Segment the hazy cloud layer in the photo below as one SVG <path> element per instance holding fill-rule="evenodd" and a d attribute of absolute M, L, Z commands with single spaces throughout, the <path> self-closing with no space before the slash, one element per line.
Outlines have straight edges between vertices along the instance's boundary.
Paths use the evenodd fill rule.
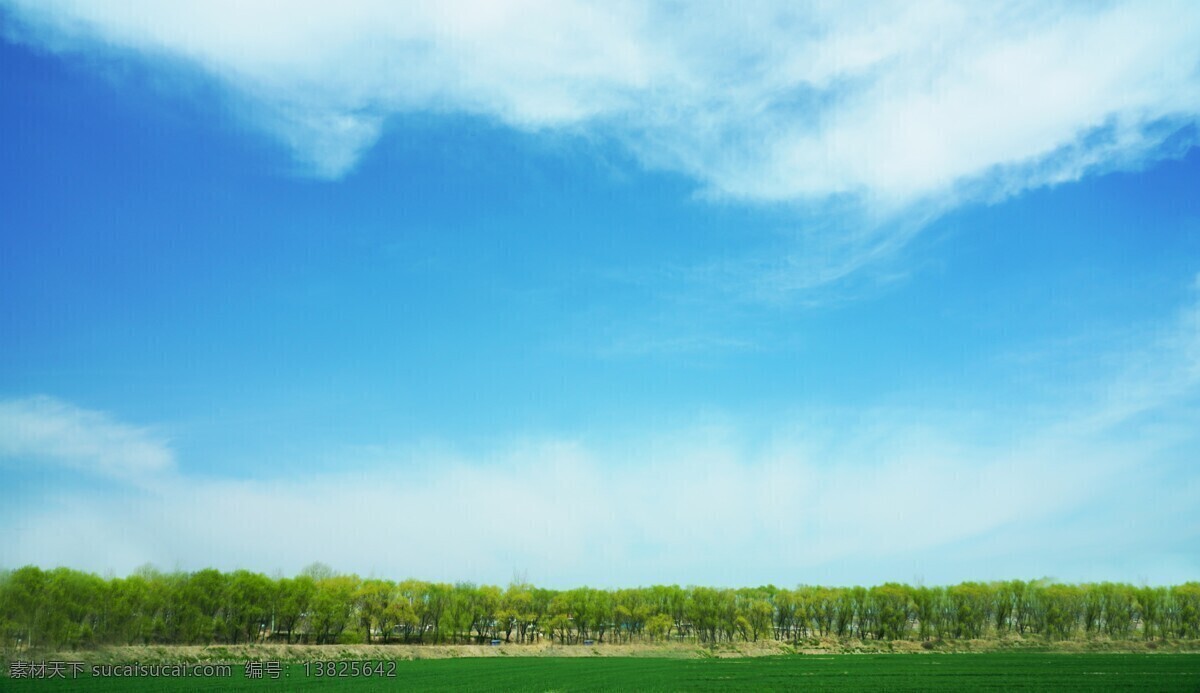
<path fill-rule="evenodd" d="M 922 578 L 937 581 L 1050 574 L 1065 579 L 1183 580 L 1195 573 L 1195 558 L 1186 551 L 1199 537 L 1200 479 L 1187 462 L 1199 442 L 1195 403 L 1200 381 L 1200 311 L 1191 305 L 1110 373 L 1101 375 L 1060 411 L 1013 417 L 991 411 L 968 413 L 886 409 L 854 414 L 820 411 L 781 416 L 766 436 L 746 434 L 735 421 L 601 443 L 552 437 L 499 446 L 492 454 L 476 456 L 416 449 L 346 454 L 341 470 L 313 476 L 230 480 L 166 474 L 123 494 L 60 492 L 11 508 L 4 524 L 18 527 L 0 547 L 0 564 L 36 563 L 125 572 L 148 560 L 165 567 L 245 567 L 293 572 L 314 559 L 366 574 L 500 582 L 520 569 L 544 584 L 721 583 L 824 581 L 848 582 Z M 82 466 L 91 447 L 61 449 L 51 434 L 12 424 L 37 409 L 36 421 L 84 421 L 69 439 L 125 441 L 136 430 L 49 399 L 5 404 L 2 442 L 8 454 L 58 454 Z M 123 447 L 96 444 L 96 457 L 108 466 Z"/>
<path fill-rule="evenodd" d="M 692 428 L 629 444 L 642 449 L 633 455 L 571 441 L 544 440 L 500 451 L 484 460 L 397 454 L 391 463 L 359 471 L 263 480 L 170 479 L 152 489 L 120 494 L 56 493 L 20 515 L 20 529 L 0 549 L 0 561 L 10 566 L 27 562 L 126 572 L 145 562 L 194 569 L 208 565 L 294 572 L 313 559 L 362 573 L 498 582 L 520 569 L 544 582 L 561 585 L 660 582 L 799 582 L 820 576 L 843 582 L 911 578 L 915 573 L 937 581 L 1050 573 L 1068 579 L 1180 579 L 1186 576 L 1164 573 L 1160 554 L 1141 544 L 1148 529 L 1169 553 L 1193 542 L 1200 528 L 1179 519 L 1178 509 L 1200 503 L 1196 481 L 1185 477 L 1165 493 L 1158 478 L 1142 469 L 1162 451 L 1124 441 L 1075 440 L 1024 428 L 1013 434 L 1032 439 L 1011 448 L 975 444 L 951 434 L 929 435 L 921 424 L 900 418 L 844 431 L 872 442 L 827 449 L 804 444 L 821 433 L 801 425 L 785 426 L 783 439 L 758 452 L 732 432 Z M 1102 536 L 1106 540 L 1068 561 L 1054 555 L 1054 541 L 1040 539 L 1042 529 L 1071 533 L 1073 516 L 1088 518 L 1070 546 Z M 963 551 L 986 554 L 967 566 L 948 567 L 946 558 Z M 1013 544 L 1013 531 L 1025 537 L 999 554 L 980 550 L 990 543 Z M 1103 562 L 1116 563 L 1106 572 L 1092 567 Z"/>

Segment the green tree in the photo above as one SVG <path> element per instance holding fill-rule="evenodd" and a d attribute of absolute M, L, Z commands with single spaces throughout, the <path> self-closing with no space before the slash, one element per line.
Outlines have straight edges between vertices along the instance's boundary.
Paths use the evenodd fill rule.
<path fill-rule="evenodd" d="M 310 604 L 309 629 L 314 636 L 317 644 L 334 643 L 351 622 L 353 614 L 353 598 L 358 586 L 358 578 L 354 576 L 339 576 L 324 578 L 316 581 L 314 594 Z"/>
<path fill-rule="evenodd" d="M 388 608 L 391 602 L 394 585 L 389 581 L 377 579 L 369 579 L 360 583 L 354 594 L 354 605 L 359 617 L 360 623 L 364 636 L 364 641 L 369 644 L 372 642 L 372 632 L 373 628 L 379 631 L 381 638 L 386 639 L 391 624 L 389 622 L 391 617 Z"/>
<path fill-rule="evenodd" d="M 295 631 L 300 626 L 303 616 L 308 612 L 316 590 L 315 582 L 310 576 L 301 575 L 294 578 L 285 578 L 280 581 L 277 588 L 278 593 L 275 628 L 285 633 L 286 640 L 288 644 L 292 643 Z"/>
<path fill-rule="evenodd" d="M 1048 636 L 1062 640 L 1070 639 L 1078 625 L 1083 600 L 1079 589 L 1074 586 L 1055 584 L 1043 588 L 1041 597 L 1043 602 L 1045 631 Z"/>
<path fill-rule="evenodd" d="M 968 582 L 948 588 L 947 594 L 950 604 L 954 636 L 962 638 L 978 638 L 982 637 L 990 616 L 991 592 L 986 584 Z"/>
<path fill-rule="evenodd" d="M 881 586 L 873 587 L 869 592 L 869 598 L 874 605 L 875 615 L 875 639 L 898 640 L 907 636 L 913 611 L 909 594 L 909 589 L 896 583 L 888 583 Z"/>
<path fill-rule="evenodd" d="M 669 639 L 671 631 L 674 625 L 674 620 L 667 614 L 660 613 L 649 617 L 646 622 L 646 629 L 652 640 L 656 640 Z"/>
<path fill-rule="evenodd" d="M 244 640 L 248 642 L 256 642 L 272 623 L 275 590 L 273 583 L 266 576 L 239 569 L 228 576 L 225 596 L 224 619 L 228 632 L 228 639 L 235 643 Z"/>
<path fill-rule="evenodd" d="M 1176 586 L 1171 589 L 1172 595 L 1178 606 L 1178 620 L 1179 626 L 1176 633 L 1176 637 L 1191 639 L 1200 638 L 1200 582 L 1191 582 Z"/>

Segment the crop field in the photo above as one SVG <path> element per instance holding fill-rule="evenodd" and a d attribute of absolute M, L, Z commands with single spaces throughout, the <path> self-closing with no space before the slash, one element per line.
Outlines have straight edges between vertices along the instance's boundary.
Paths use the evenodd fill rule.
<path fill-rule="evenodd" d="M 700 691 L 709 690 L 932 691 L 1105 691 L 1140 690 L 1193 692 L 1200 690 L 1200 654 L 1072 654 L 990 653 L 982 654 L 782 656 L 725 659 L 607 658 L 478 658 L 396 661 L 395 678 L 316 677 L 301 664 L 288 665 L 278 679 L 247 679 L 241 664 L 234 666 L 230 677 L 197 679 L 87 677 L 74 680 L 19 681 L 0 678 L 0 687 L 12 690 L 153 691 L 188 690 L 371 690 L 399 688 L 409 691 Z"/>

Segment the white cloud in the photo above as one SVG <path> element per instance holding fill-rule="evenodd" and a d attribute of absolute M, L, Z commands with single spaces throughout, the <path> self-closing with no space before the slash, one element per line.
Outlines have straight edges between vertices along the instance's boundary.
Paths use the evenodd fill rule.
<path fill-rule="evenodd" d="M 524 1 L 440 3 L 215 2 L 193 3 L 8 0 L 21 25 L 10 32 L 69 53 L 104 45 L 193 62 L 260 107 L 255 118 L 322 175 L 341 176 L 379 136 L 388 115 L 416 111 L 467 112 L 523 129 L 565 128 L 602 133 L 629 147 L 649 166 L 687 173 L 715 195 L 746 201 L 820 202 L 847 195 L 884 214 L 922 200 L 1004 195 L 1034 186 L 1073 180 L 1091 171 L 1138 166 L 1167 154 L 1159 149 L 1166 138 L 1200 114 L 1200 9 L 1188 2 L 1010 3 L 981 7 L 976 3 L 781 3 L 692 5 Z"/>
<path fill-rule="evenodd" d="M 115 420 L 105 413 L 81 408 L 60 400 L 44 396 L 0 401 L 0 460 L 7 459 L 18 464 L 49 464 L 125 480 L 130 480 L 169 471 L 174 467 L 174 456 L 167 443 L 148 429 L 131 426 Z"/>
<path fill-rule="evenodd" d="M 7 35 L 66 55 L 130 55 L 193 67 L 228 87 L 233 111 L 284 145 L 307 172 L 332 179 L 348 174 L 386 131 L 389 117 L 417 112 L 470 114 L 528 132 L 557 131 L 618 145 L 648 168 L 686 174 L 704 197 L 783 208 L 793 215 L 797 237 L 785 248 L 696 268 L 687 277 L 750 301 L 828 301 L 817 289 L 838 284 L 893 255 L 937 216 L 965 202 L 1000 200 L 1026 190 L 1113 171 L 1138 170 L 1196 145 L 1200 112 L 1200 6 L 1193 2 L 1118 0 L 1103 3 L 937 2 L 694 4 L 522 0 L 399 3 L 376 0 L 337 3 L 222 0 L 209 2 L 0 0 L 10 8 Z"/>

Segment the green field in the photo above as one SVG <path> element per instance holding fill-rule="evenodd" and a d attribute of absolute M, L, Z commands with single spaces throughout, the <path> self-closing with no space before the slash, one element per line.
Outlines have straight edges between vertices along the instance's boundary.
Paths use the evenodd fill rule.
<path fill-rule="evenodd" d="M 27 681 L 0 679 L 0 686 L 8 690 L 150 691 L 169 690 L 364 690 L 397 689 L 409 691 L 692 691 L 696 690 L 945 691 L 1112 691 L 1117 690 L 1200 691 L 1200 654 L 1067 654 L 991 653 L 984 654 L 780 656 L 730 659 L 588 658 L 551 657 L 442 659 L 397 661 L 395 678 L 318 678 L 306 675 L 303 665 L 290 665 L 281 679 L 248 680 L 239 664 L 233 667 L 234 676 L 224 679 L 156 679 L 83 678 L 72 681 Z"/>

